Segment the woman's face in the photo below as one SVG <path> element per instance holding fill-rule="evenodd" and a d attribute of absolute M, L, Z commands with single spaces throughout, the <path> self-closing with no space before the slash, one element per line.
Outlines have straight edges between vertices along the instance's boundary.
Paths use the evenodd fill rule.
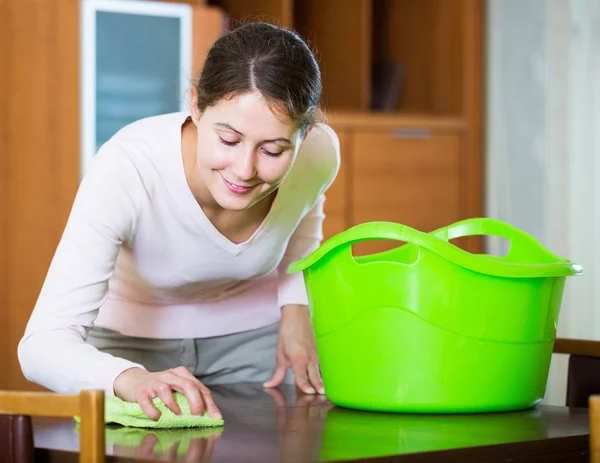
<path fill-rule="evenodd" d="M 193 118 L 197 128 L 197 172 L 201 187 L 201 199 L 207 202 L 206 206 L 238 211 L 247 210 L 276 190 L 292 167 L 301 142 L 300 131 L 297 123 L 290 121 L 286 122 L 272 112 L 263 96 L 257 91 L 222 100 L 214 106 L 209 107 L 202 113 Z"/>

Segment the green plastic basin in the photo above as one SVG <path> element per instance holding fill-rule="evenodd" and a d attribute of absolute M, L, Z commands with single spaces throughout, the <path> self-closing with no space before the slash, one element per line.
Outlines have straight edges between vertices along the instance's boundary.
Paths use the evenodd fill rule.
<path fill-rule="evenodd" d="M 291 265 L 288 272 L 304 271 L 312 320 L 325 388 L 329 399 L 337 405 L 358 409 L 394 412 L 433 413 L 509 411 L 528 408 L 540 402 L 544 396 L 566 276 L 582 274 L 581 267 L 552 253 L 525 232 L 498 220 L 481 218 L 465 220 L 427 234 L 404 225 L 387 222 L 372 222 L 359 225 L 335 236 L 306 258 Z M 510 240 L 510 251 L 503 257 L 471 254 L 452 244 L 451 239 L 475 235 L 499 236 Z M 370 239 L 388 239 L 406 243 L 384 253 L 354 257 L 351 244 Z"/>

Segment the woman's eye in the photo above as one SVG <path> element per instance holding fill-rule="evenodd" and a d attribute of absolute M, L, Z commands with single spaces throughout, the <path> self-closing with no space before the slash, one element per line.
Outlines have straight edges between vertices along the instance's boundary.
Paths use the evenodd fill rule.
<path fill-rule="evenodd" d="M 236 141 L 230 141 L 226 140 L 221 137 L 219 137 L 220 142 L 225 145 L 230 146 L 234 146 L 238 144 L 238 142 Z"/>
<path fill-rule="evenodd" d="M 267 150 L 263 148 L 263 152 L 269 156 L 273 157 L 277 157 L 281 155 L 283 151 L 276 152 L 272 152 Z"/>

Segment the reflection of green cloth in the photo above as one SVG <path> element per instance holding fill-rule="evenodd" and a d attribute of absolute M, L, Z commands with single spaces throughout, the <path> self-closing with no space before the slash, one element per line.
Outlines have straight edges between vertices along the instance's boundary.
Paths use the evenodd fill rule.
<path fill-rule="evenodd" d="M 204 439 L 214 435 L 218 435 L 222 433 L 222 428 L 198 428 L 149 430 L 127 427 L 106 427 L 106 443 L 123 447 L 140 447 L 144 439 L 150 434 L 154 435 L 157 441 L 153 449 L 154 453 L 158 455 L 168 452 L 174 445 L 179 444 L 177 450 L 178 455 L 186 455 L 193 439 Z"/>
<path fill-rule="evenodd" d="M 156 421 L 151 420 L 142 410 L 138 403 L 134 403 L 126 402 L 121 399 L 114 396 L 108 397 L 105 402 L 105 423 L 116 423 L 124 426 L 144 428 L 180 428 L 203 427 L 212 427 L 223 426 L 224 422 L 222 419 L 212 419 L 207 412 L 201 416 L 191 414 L 190 407 L 187 398 L 183 394 L 175 392 L 174 397 L 181 410 L 182 415 L 175 415 L 158 397 L 153 399 L 154 404 L 161 414 L 160 418 Z M 74 418 L 79 422 L 79 417 Z"/>

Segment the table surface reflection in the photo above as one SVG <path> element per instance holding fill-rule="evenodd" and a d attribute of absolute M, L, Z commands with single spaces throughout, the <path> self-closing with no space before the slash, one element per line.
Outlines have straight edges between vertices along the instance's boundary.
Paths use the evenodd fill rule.
<path fill-rule="evenodd" d="M 298 394 L 294 387 L 286 386 L 273 390 L 264 390 L 260 384 L 245 384 L 211 387 L 216 402 L 223 413 L 225 426 L 217 429 L 151 430 L 106 426 L 107 461 L 153 461 L 290 463 L 336 461 L 507 461 L 516 458 L 520 461 L 586 461 L 589 431 L 587 410 L 563 407 L 541 406 L 520 412 L 472 415 L 417 415 L 374 413 L 349 410 L 334 406 L 324 398 Z M 79 437 L 73 420 L 36 418 L 34 422 L 34 435 L 37 457 L 42 461 L 77 461 Z"/>

